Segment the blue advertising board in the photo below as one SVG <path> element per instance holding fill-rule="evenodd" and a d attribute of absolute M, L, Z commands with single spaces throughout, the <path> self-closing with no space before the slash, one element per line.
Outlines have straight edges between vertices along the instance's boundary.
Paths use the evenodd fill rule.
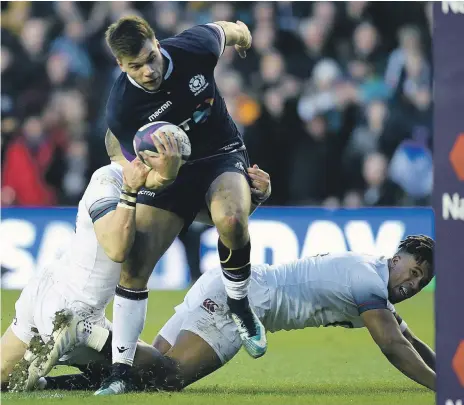
<path fill-rule="evenodd" d="M 390 209 L 376 208 L 331 210 L 327 209 L 298 207 L 272 208 L 262 207 L 250 218 L 250 231 L 252 242 L 251 260 L 253 264 L 286 262 L 304 256 L 325 252 L 336 252 L 351 251 L 384 255 L 392 255 L 399 243 L 406 235 L 422 233 L 430 236 L 434 236 L 433 211 L 428 208 L 394 208 Z M 4 208 L 2 212 L 2 219 L 0 225 L 2 244 L 2 288 L 13 289 L 22 289 L 33 274 L 52 260 L 66 247 L 74 231 L 76 208 L 43 209 L 39 208 Z M 183 289 L 189 285 L 189 271 L 184 246 L 177 239 L 156 267 L 149 283 L 150 289 Z M 200 265 L 203 272 L 219 265 L 217 250 L 217 231 L 213 227 L 202 232 L 200 245 L 201 259 Z"/>
<path fill-rule="evenodd" d="M 464 245 L 463 241 L 464 227 L 464 57 L 462 50 L 462 38 L 464 38 L 464 1 L 444 1 L 434 3 L 434 32 L 433 37 L 434 71 L 434 191 L 433 205 L 436 213 L 436 237 L 435 262 L 437 281 L 435 301 L 436 326 L 437 378 L 437 405 L 462 405 L 464 401 L 464 308 L 462 295 L 464 290 Z"/>

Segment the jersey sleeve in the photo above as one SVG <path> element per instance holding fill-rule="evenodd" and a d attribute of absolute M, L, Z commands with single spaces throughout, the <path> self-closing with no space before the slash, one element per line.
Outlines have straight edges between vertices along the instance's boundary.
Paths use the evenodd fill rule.
<path fill-rule="evenodd" d="M 101 173 L 92 179 L 84 195 L 84 203 L 92 222 L 94 222 L 110 212 L 116 209 L 118 203 L 120 198 L 120 194 L 121 186 L 116 179 L 106 173 Z"/>
<path fill-rule="evenodd" d="M 114 104 L 122 104 L 122 100 L 113 100 L 113 95 L 109 100 L 106 109 L 106 119 L 108 127 L 112 133 L 113 133 L 120 143 L 125 140 L 128 139 L 132 140 L 136 133 L 138 128 L 134 128 L 134 126 L 129 124 L 130 122 L 120 110 L 120 105 L 116 106 Z"/>
<path fill-rule="evenodd" d="M 226 42 L 225 34 L 222 27 L 213 23 L 195 26 L 183 32 L 172 39 L 174 45 L 174 40 L 183 48 L 197 54 L 208 54 L 214 57 L 214 63 L 216 64 L 219 58 L 224 51 Z"/>
<path fill-rule="evenodd" d="M 381 279 L 374 270 L 367 269 L 367 271 L 357 272 L 352 278 L 352 283 L 351 287 L 353 298 L 358 308 L 359 315 L 366 311 L 376 309 L 388 309 L 388 296 L 386 287 Z"/>

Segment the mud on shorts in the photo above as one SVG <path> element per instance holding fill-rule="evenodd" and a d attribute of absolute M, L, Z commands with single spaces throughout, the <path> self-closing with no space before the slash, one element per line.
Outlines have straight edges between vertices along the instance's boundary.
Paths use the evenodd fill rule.
<path fill-rule="evenodd" d="M 242 344 L 236 325 L 231 317 L 227 303 L 227 297 L 221 276 L 221 269 L 206 271 L 187 293 L 183 302 L 175 308 L 176 313 L 168 320 L 159 333 L 170 345 L 174 345 L 181 330 L 189 331 L 199 336 L 215 351 L 223 365 L 235 356 L 240 349 Z M 257 314 L 261 319 L 269 305 L 269 290 L 263 282 L 259 281 L 260 277 L 252 273 L 249 298 L 252 306 Z"/>
<path fill-rule="evenodd" d="M 105 318 L 104 309 L 96 310 L 80 301 L 71 301 L 72 294 L 63 289 L 63 286 L 56 282 L 50 272 L 45 271 L 35 275 L 23 290 L 15 305 L 15 317 L 10 326 L 14 334 L 25 344 L 29 344 L 32 338 L 39 334 L 46 343 L 53 332 L 53 322 L 56 312 L 64 309 L 68 309 L 82 316 L 84 315 L 89 321 L 93 323 L 111 330 L 112 326 L 111 322 Z M 63 357 L 60 363 L 65 364 L 77 363 L 78 364 L 85 364 L 92 360 L 100 360 L 101 355 L 93 349 L 82 347 L 77 347 L 74 351 Z"/>
<path fill-rule="evenodd" d="M 235 172 L 243 175 L 251 185 L 251 182 L 246 169 L 250 166 L 248 155 L 245 146 L 235 151 L 218 155 L 193 162 L 184 164 L 180 169 L 177 177 L 174 183 L 158 193 L 145 189 L 140 190 L 137 197 L 137 203 L 151 206 L 172 212 L 184 219 L 184 228 L 188 228 L 194 220 L 199 211 L 205 207 L 205 197 L 211 185 L 217 177 L 226 172 Z"/>

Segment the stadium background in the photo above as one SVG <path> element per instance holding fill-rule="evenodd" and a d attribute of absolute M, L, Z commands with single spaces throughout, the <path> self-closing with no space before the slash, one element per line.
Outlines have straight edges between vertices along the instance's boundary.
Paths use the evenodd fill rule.
<path fill-rule="evenodd" d="M 243 134 L 252 161 L 271 174 L 273 193 L 266 205 L 280 208 L 261 208 L 251 222 L 255 259 L 274 263 L 319 250 L 356 250 L 390 254 L 401 237 L 416 231 L 433 235 L 433 215 L 429 207 L 432 188 L 431 4 L 420 2 L 275 2 L 121 2 L 2 2 L 1 40 L 2 176 L 2 288 L 21 289 L 31 275 L 61 249 L 74 228 L 75 208 L 59 209 L 49 207 L 75 207 L 93 170 L 107 163 L 103 139 L 106 129 L 104 110 L 107 95 L 119 70 L 103 41 L 104 29 L 113 21 L 126 14 L 140 14 L 152 24 L 159 39 L 175 34 L 193 25 L 218 20 L 243 20 L 251 29 L 254 44 L 244 61 L 228 48 L 216 67 L 216 80 L 230 112 Z M 339 403 L 348 398 L 356 403 L 392 403 L 402 397 L 409 404 L 433 403 L 433 396 L 409 382 L 386 364 L 364 333 L 327 330 L 303 334 L 298 331 L 269 338 L 278 348 L 265 357 L 248 381 L 249 360 L 242 355 L 226 370 L 239 376 L 231 383 L 222 372 L 197 388 L 214 395 L 215 383 L 244 402 L 261 393 L 264 401 L 283 395 L 312 403 Z M 218 264 L 212 244 L 215 231 L 196 224 L 168 253 L 151 280 L 151 288 L 183 289 L 204 270 Z M 428 293 L 399 307 L 414 330 L 429 343 L 433 343 L 433 296 Z M 150 340 L 182 296 L 183 292 L 152 292 L 150 300 L 149 319 L 143 337 Z M 18 292 L 2 290 L 2 331 L 7 327 Z M 308 358 L 325 367 L 310 370 L 300 362 L 301 351 L 309 349 Z M 312 391 L 305 388 L 311 380 Z M 263 370 L 270 372 L 263 380 Z"/>
<path fill-rule="evenodd" d="M 423 3 L 345 2 L 281 2 L 277 3 L 227 2 L 2 2 L 1 70 L 2 74 L 2 206 L 76 206 L 92 172 L 108 162 L 104 148 L 106 98 L 119 69 L 104 42 L 104 31 L 110 23 L 123 15 L 139 14 L 151 22 L 159 39 L 178 33 L 192 25 L 218 20 L 241 20 L 248 24 L 253 35 L 253 46 L 245 60 L 241 60 L 232 48 L 227 48 L 216 69 L 217 82 L 230 112 L 242 131 L 252 161 L 271 174 L 273 193 L 266 205 L 339 207 L 429 205 L 432 186 L 432 130 L 430 6 Z M 198 244 L 203 227 L 197 225 L 181 240 L 187 248 L 187 257 L 194 279 L 199 276 Z"/>

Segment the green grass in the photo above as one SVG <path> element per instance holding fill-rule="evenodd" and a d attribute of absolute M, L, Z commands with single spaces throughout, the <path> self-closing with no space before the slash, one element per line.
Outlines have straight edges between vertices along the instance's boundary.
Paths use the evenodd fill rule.
<path fill-rule="evenodd" d="M 131 394 L 118 397 L 94 397 L 89 393 L 80 392 L 72 393 L 56 391 L 21 394 L 3 394 L 1 403 L 26 405 L 51 404 L 69 405 L 98 404 L 124 405 L 183 404 L 189 405 L 224 404 L 297 404 L 314 405 L 318 404 L 389 405 L 396 404 L 425 405 L 434 403 L 434 394 L 409 380 L 390 365 L 377 348 L 366 330 L 350 330 L 342 328 L 319 328 L 269 334 L 269 352 L 261 359 L 253 360 L 242 351 L 230 363 L 214 374 L 178 393 Z M 423 292 L 411 300 L 397 306 L 397 310 L 417 335 L 427 343 L 434 345 L 433 292 Z M 150 342 L 164 322 L 172 315 L 174 306 L 182 300 L 184 292 L 152 292 L 150 296 L 147 323 L 141 338 Z M 10 291 L 2 291 L 2 332 L 7 328 L 14 314 L 14 303 L 19 293 Z M 70 369 L 56 371 L 60 374 Z"/>

